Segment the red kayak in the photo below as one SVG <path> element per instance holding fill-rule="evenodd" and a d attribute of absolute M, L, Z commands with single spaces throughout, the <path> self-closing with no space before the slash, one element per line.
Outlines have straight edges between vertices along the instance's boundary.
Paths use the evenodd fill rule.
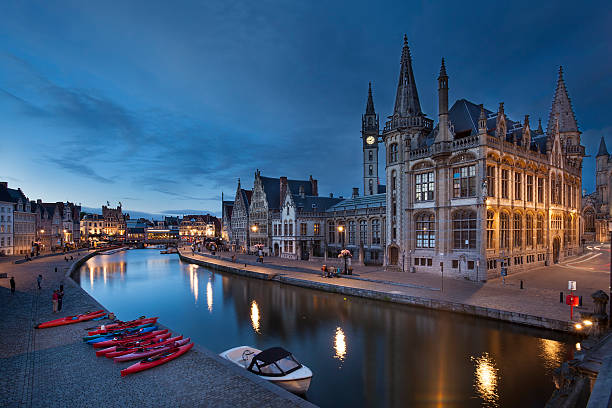
<path fill-rule="evenodd" d="M 58 326 L 76 323 L 84 321 L 88 321 L 103 316 L 107 313 L 103 310 L 98 310 L 100 311 L 90 312 L 83 314 L 65 317 L 38 324 L 35 328 L 45 328 Z"/>
<path fill-rule="evenodd" d="M 128 337 L 122 338 L 117 338 L 95 343 L 93 345 L 94 348 L 103 348 L 115 345 L 119 346 L 129 342 L 138 340 L 139 341 L 147 339 L 153 338 L 161 334 L 167 333 L 169 331 L 166 329 L 162 330 L 159 330 L 148 332 L 135 336 Z"/>
<path fill-rule="evenodd" d="M 190 343 L 185 345 L 173 348 L 167 351 L 162 352 L 158 354 L 147 358 L 122 370 L 121 371 L 121 376 L 125 376 L 131 374 L 149 369 L 163 364 L 180 356 L 184 354 L 188 351 L 193 347 L 194 343 Z"/>
<path fill-rule="evenodd" d="M 165 340 L 154 342 L 147 344 L 133 345 L 117 347 L 116 351 L 112 351 L 105 354 L 105 357 L 112 358 L 121 356 L 140 350 L 144 349 L 146 347 L 154 347 L 163 346 L 174 342 L 183 338 L 183 335 L 164 339 Z"/>
<path fill-rule="evenodd" d="M 96 351 L 96 356 L 101 356 L 106 354 L 110 352 L 118 351 L 118 349 L 127 349 L 129 348 L 138 347 L 142 345 L 153 344 L 157 342 L 163 341 L 171 336 L 170 332 L 151 338 L 139 341 L 137 340 L 117 346 L 113 346 Z"/>
<path fill-rule="evenodd" d="M 88 335 L 92 335 L 105 334 L 112 332 L 130 328 L 141 325 L 152 323 L 156 323 L 157 317 L 151 318 L 146 318 L 134 320 L 128 322 L 124 322 L 112 323 L 113 324 L 99 326 L 96 330 L 90 331 L 89 330 Z"/>
<path fill-rule="evenodd" d="M 145 358 L 165 352 L 180 346 L 188 344 L 190 341 L 190 337 L 185 339 L 178 339 L 168 343 L 164 345 L 145 347 L 140 349 L 136 349 L 133 351 L 127 354 L 115 357 L 112 359 L 116 362 L 121 362 Z"/>

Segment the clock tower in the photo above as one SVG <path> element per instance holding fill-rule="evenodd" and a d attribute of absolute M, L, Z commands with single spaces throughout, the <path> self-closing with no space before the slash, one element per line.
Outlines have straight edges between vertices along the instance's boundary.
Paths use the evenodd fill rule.
<path fill-rule="evenodd" d="M 362 117 L 362 127 L 363 157 L 363 164 L 364 196 L 378 194 L 378 155 L 379 133 L 379 118 L 375 111 L 373 102 L 371 84 L 369 84 L 368 96 L 365 114 Z"/>

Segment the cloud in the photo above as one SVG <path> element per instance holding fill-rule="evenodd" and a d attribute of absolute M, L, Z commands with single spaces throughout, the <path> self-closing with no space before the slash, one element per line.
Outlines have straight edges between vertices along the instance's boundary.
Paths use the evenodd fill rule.
<path fill-rule="evenodd" d="M 77 162 L 78 159 L 75 157 L 66 156 L 62 159 L 58 159 L 47 157 L 46 160 L 67 171 L 71 173 L 97 181 L 103 183 L 113 184 L 115 181 L 109 178 L 104 177 L 98 174 L 89 166 L 82 163 Z"/>

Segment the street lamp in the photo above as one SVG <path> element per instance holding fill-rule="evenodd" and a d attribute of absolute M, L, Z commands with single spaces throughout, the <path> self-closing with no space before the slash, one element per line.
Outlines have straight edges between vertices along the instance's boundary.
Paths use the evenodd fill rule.
<path fill-rule="evenodd" d="M 342 249 L 344 249 L 344 244 L 345 238 L 344 233 L 345 229 L 343 225 L 339 225 L 338 228 L 338 232 L 339 232 L 341 237 L 341 241 Z"/>

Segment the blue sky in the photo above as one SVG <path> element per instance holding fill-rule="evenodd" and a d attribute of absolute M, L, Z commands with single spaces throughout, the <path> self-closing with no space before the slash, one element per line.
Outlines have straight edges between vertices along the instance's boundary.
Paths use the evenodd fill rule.
<path fill-rule="evenodd" d="M 256 168 L 269 177 L 319 178 L 320 192 L 349 195 L 353 185 L 362 188 L 360 126 L 366 101 L 368 81 L 373 83 L 375 107 L 383 119 L 393 108 L 403 33 L 408 35 L 422 108 L 431 117 L 437 119 L 437 77 L 441 56 L 446 58 L 451 104 L 462 97 L 495 110 L 503 100 L 508 117 L 521 121 L 526 113 L 546 124 L 560 65 L 564 67 L 566 83 L 588 154 L 595 155 L 602 134 L 612 149 L 612 124 L 610 117 L 612 86 L 612 15 L 607 2 L 511 2 L 362 2 L 181 1 L 177 2 L 133 1 L 114 2 L 8 1 L 0 5 L 0 179 L 22 188 L 31 199 L 40 197 L 47 201 L 68 200 L 92 207 L 122 201 L 124 208 L 153 212 L 208 210 L 219 214 L 221 192 L 233 198 L 238 177 L 251 186 Z M 585 158 L 583 185 L 588 192 L 594 188 L 594 157 Z"/>

